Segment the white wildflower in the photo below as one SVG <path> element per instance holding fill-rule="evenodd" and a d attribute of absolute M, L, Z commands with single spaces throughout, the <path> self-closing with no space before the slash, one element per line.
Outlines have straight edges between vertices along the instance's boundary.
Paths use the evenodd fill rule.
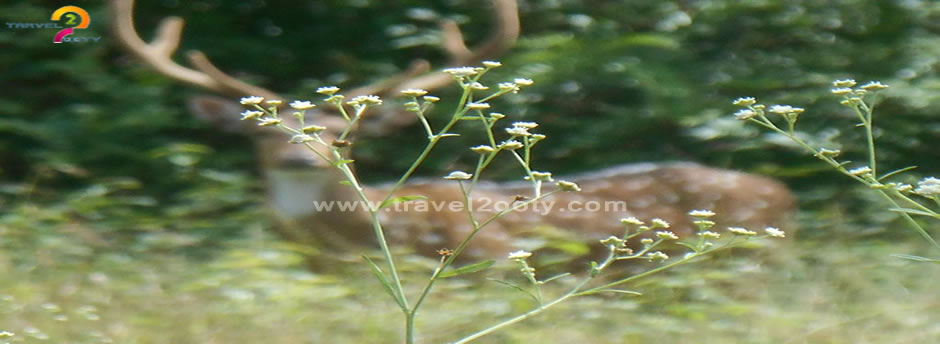
<path fill-rule="evenodd" d="M 872 172 L 872 170 L 870 167 L 864 166 L 865 167 L 861 167 L 850 170 L 847 172 L 852 175 L 858 176 L 866 174 Z"/>
<path fill-rule="evenodd" d="M 519 251 L 510 252 L 508 256 L 509 259 L 514 260 L 520 260 L 525 259 L 532 256 L 532 253 L 527 251 L 521 250 L 517 250 Z"/>
<path fill-rule="evenodd" d="M 647 254 L 647 256 L 650 260 L 651 262 L 664 261 L 670 258 L 669 257 L 668 255 L 660 251 L 655 251 L 657 252 L 652 252 Z"/>
<path fill-rule="evenodd" d="M 928 177 L 918 182 L 918 187 L 913 191 L 916 193 L 923 196 L 940 196 L 940 179 L 933 177 Z"/>
<path fill-rule="evenodd" d="M 279 119 L 270 118 L 261 119 L 258 125 L 261 126 L 275 126 L 283 122 Z"/>
<path fill-rule="evenodd" d="M 832 93 L 836 95 L 844 95 L 848 94 L 852 92 L 852 89 L 850 88 L 835 88 L 831 90 L 831 94 Z"/>
<path fill-rule="evenodd" d="M 875 91 L 884 89 L 888 88 L 888 86 L 878 81 L 871 81 L 861 86 L 862 89 L 870 91 Z"/>
<path fill-rule="evenodd" d="M 429 91 L 422 89 L 413 88 L 411 89 L 405 89 L 400 91 L 400 93 L 406 96 L 410 96 L 417 97 L 426 95 Z"/>
<path fill-rule="evenodd" d="M 733 105 L 738 106 L 749 106 L 755 104 L 756 102 L 755 98 L 751 97 L 744 97 L 736 99 L 733 101 Z"/>
<path fill-rule="evenodd" d="M 472 178 L 472 175 L 462 171 L 454 171 L 445 176 L 444 179 L 451 180 L 467 180 Z"/>
<path fill-rule="evenodd" d="M 494 152 L 495 150 L 493 147 L 485 145 L 478 145 L 480 146 L 476 146 L 469 148 L 474 152 L 480 154 L 488 154 Z"/>
<path fill-rule="evenodd" d="M 709 210 L 693 210 L 688 213 L 690 216 L 697 217 L 706 218 L 711 217 L 715 215 L 715 213 Z"/>
<path fill-rule="evenodd" d="M 785 237 L 785 232 L 777 228 L 773 227 L 766 227 L 764 230 L 768 235 L 772 237 L 783 238 Z"/>
<path fill-rule="evenodd" d="M 674 233 L 670 231 L 656 231 L 656 236 L 661 239 L 673 240 L 677 240 L 678 236 Z"/>
<path fill-rule="evenodd" d="M 299 110 L 305 110 L 310 109 L 315 107 L 316 106 L 309 101 L 304 101 L 296 100 L 288 104 L 293 108 Z"/>
<path fill-rule="evenodd" d="M 475 75 L 480 71 L 475 67 L 455 67 L 453 68 L 448 68 L 443 70 L 443 72 L 447 73 L 460 78 Z"/>
<path fill-rule="evenodd" d="M 513 136 L 529 136 L 533 135 L 527 130 L 529 129 L 518 127 L 513 127 L 509 128 L 506 128 L 505 131 L 509 134 Z"/>
<path fill-rule="evenodd" d="M 636 218 L 637 217 L 629 217 L 620 219 L 620 222 L 623 224 L 642 225 L 646 224 L 644 222 Z"/>
<path fill-rule="evenodd" d="M 482 110 L 490 108 L 490 104 L 484 102 L 482 103 L 470 103 L 466 104 L 466 108 L 470 110 Z"/>
<path fill-rule="evenodd" d="M 245 105 L 257 105 L 263 102 L 265 98 L 258 96 L 251 96 L 249 97 L 244 97 L 240 99 L 240 104 Z"/>
<path fill-rule="evenodd" d="M 789 105 L 773 105 L 767 110 L 773 113 L 782 114 L 801 113 L 805 111 L 805 109 L 791 106 Z"/>
<path fill-rule="evenodd" d="M 744 228 L 740 227 L 728 227 L 728 231 L 734 234 L 748 236 L 752 236 L 757 234 L 756 232 L 748 230 Z"/>
<path fill-rule="evenodd" d="M 512 81 L 517 85 L 522 86 L 529 86 L 535 83 L 534 82 L 534 81 L 530 79 L 524 78 L 516 78 Z"/>
<path fill-rule="evenodd" d="M 747 120 L 755 117 L 758 115 L 755 111 L 748 109 L 742 109 L 734 113 L 735 118 L 739 120 Z"/>
<path fill-rule="evenodd" d="M 521 142 L 513 140 L 509 140 L 503 142 L 499 144 L 498 149 L 507 150 L 513 150 L 518 149 L 524 147 L 524 146 Z"/>
<path fill-rule="evenodd" d="M 709 231 L 701 231 L 703 232 L 698 232 L 697 234 L 705 238 L 716 239 L 720 238 L 720 234 L 715 232 Z"/>
<path fill-rule="evenodd" d="M 499 82 L 498 87 L 501 92 L 508 92 L 517 93 L 520 89 L 519 85 L 518 85 L 514 83 L 503 82 L 505 83 L 500 83 Z"/>
<path fill-rule="evenodd" d="M 331 96 L 338 92 L 341 89 L 335 86 L 326 86 L 324 87 L 319 87 L 316 91 L 316 93 L 322 94 L 326 95 Z"/>
<path fill-rule="evenodd" d="M 565 192 L 573 191 L 578 192 L 576 191 L 581 191 L 581 189 L 576 183 L 567 181 L 559 181 L 555 184 L 563 191 L 567 191 Z"/>
<path fill-rule="evenodd" d="M 846 79 L 842 80 L 836 80 L 833 82 L 833 86 L 837 87 L 842 88 L 852 87 L 856 85 L 856 81 L 852 79 Z"/>
<path fill-rule="evenodd" d="M 259 111 L 247 110 L 241 113 L 241 120 L 245 120 L 256 119 L 260 118 L 263 116 L 263 112 Z"/>
<path fill-rule="evenodd" d="M 361 96 L 357 96 L 353 98 L 347 103 L 351 105 L 378 105 L 382 104 L 382 100 L 378 96 L 374 95 L 363 95 Z"/>

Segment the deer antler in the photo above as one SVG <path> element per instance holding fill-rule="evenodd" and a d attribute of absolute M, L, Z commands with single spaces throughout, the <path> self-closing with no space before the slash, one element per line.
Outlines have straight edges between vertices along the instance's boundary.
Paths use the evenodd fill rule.
<path fill-rule="evenodd" d="M 184 22 L 180 17 L 167 17 L 159 25 L 156 36 L 152 42 L 148 43 L 141 39 L 134 27 L 133 18 L 134 0 L 111 0 L 113 29 L 119 43 L 123 45 L 126 49 L 151 66 L 160 73 L 188 84 L 221 93 L 236 96 L 258 95 L 273 99 L 281 99 L 277 93 L 241 81 L 224 73 L 214 66 L 201 51 L 190 51 L 186 56 L 195 69 L 182 66 L 173 61 L 171 57 L 178 47 Z"/>
<path fill-rule="evenodd" d="M 494 22 L 495 29 L 487 39 L 472 50 L 466 46 L 462 33 L 455 22 L 448 20 L 441 22 L 442 39 L 441 46 L 450 57 L 448 67 L 470 66 L 488 58 L 494 58 L 509 49 L 516 41 L 520 33 L 520 21 L 518 15 L 518 5 L 516 0 L 493 0 Z M 412 63 L 412 67 L 403 73 L 384 82 L 354 89 L 346 92 L 350 96 L 385 93 L 395 95 L 401 90 L 414 88 L 429 90 L 437 89 L 453 83 L 453 76 L 444 72 L 426 73 L 428 63 L 422 59 Z M 409 113 L 391 111 L 377 116 L 370 121 L 361 124 L 361 130 L 367 134 L 382 136 L 416 122 L 416 117 Z"/>
<path fill-rule="evenodd" d="M 495 29 L 487 39 L 475 48 L 469 49 L 466 45 L 462 33 L 456 23 L 450 20 L 441 22 L 442 38 L 441 46 L 450 56 L 449 67 L 466 66 L 476 64 L 485 59 L 496 57 L 510 48 L 516 41 L 520 33 L 520 22 L 518 14 L 518 5 L 516 0 L 494 0 L 493 5 Z M 402 78 L 401 82 L 391 85 L 387 88 L 376 91 L 374 88 L 368 90 L 373 92 L 359 92 L 367 88 L 358 88 L 349 92 L 351 94 L 372 94 L 384 91 L 396 92 L 404 89 L 417 88 L 432 90 L 445 86 L 453 82 L 452 75 L 440 72 Z M 408 75 L 408 72 L 402 74 Z"/>
<path fill-rule="evenodd" d="M 133 19 L 134 0 L 111 0 L 113 28 L 118 41 L 129 51 L 151 66 L 158 72 L 176 80 L 195 86 L 236 97 L 256 95 L 271 99 L 283 99 L 280 95 L 272 91 L 243 82 L 223 72 L 211 63 L 205 54 L 197 50 L 189 51 L 186 56 L 193 68 L 183 66 L 173 61 L 172 56 L 177 49 L 180 41 L 184 21 L 178 17 L 166 17 L 159 25 L 156 36 L 150 43 L 144 41 L 135 30 Z M 451 57 L 449 66 L 462 66 L 477 63 L 481 60 L 501 54 L 515 42 L 520 33 L 517 0 L 494 0 L 493 5 L 496 21 L 496 30 L 488 39 L 472 50 L 467 48 L 464 42 L 462 34 L 454 21 L 443 21 L 442 26 L 442 47 Z M 445 73 L 435 73 L 427 74 L 429 63 L 423 60 L 416 60 L 401 74 L 387 78 L 383 81 L 346 91 L 347 96 L 392 92 L 409 88 L 420 88 L 431 90 L 445 86 L 451 82 L 451 77 Z"/>

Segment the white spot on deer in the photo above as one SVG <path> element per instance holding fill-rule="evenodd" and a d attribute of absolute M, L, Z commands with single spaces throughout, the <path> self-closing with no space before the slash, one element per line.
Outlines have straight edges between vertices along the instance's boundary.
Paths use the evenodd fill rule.
<path fill-rule="evenodd" d="M 705 200 L 713 202 L 720 200 L 723 196 L 723 194 L 718 192 L 710 192 L 703 195 L 702 196 Z"/>
<path fill-rule="evenodd" d="M 651 176 L 642 176 L 633 179 L 627 182 L 624 186 L 627 190 L 632 191 L 636 191 L 644 189 L 648 187 L 653 184 L 654 180 Z"/>
<path fill-rule="evenodd" d="M 679 174 L 672 171 L 664 171 L 660 176 L 660 178 L 671 184 L 674 184 L 679 182 L 683 180 L 683 177 Z"/>
<path fill-rule="evenodd" d="M 759 195 L 766 196 L 772 195 L 775 189 L 773 186 L 769 185 L 762 185 L 758 188 L 757 192 Z"/>
<path fill-rule="evenodd" d="M 644 196 L 642 197 L 638 197 L 631 200 L 630 203 L 631 207 L 635 208 L 640 209 L 646 208 L 656 203 L 656 196 Z"/>
<path fill-rule="evenodd" d="M 701 192 L 702 188 L 700 184 L 693 182 L 692 183 L 688 183 L 683 186 L 682 190 L 688 193 L 695 194 Z"/>
<path fill-rule="evenodd" d="M 681 197 L 677 194 L 673 192 L 669 192 L 662 195 L 661 196 L 661 200 L 666 203 L 671 204 L 675 204 L 679 202 Z"/>
<path fill-rule="evenodd" d="M 583 191 L 588 193 L 606 190 L 611 188 L 612 184 L 606 180 L 597 180 L 582 186 Z"/>
<path fill-rule="evenodd" d="M 755 213 L 754 209 L 746 208 L 739 208 L 734 211 L 732 215 L 732 220 L 736 222 L 744 222 L 748 221 L 754 217 Z"/>

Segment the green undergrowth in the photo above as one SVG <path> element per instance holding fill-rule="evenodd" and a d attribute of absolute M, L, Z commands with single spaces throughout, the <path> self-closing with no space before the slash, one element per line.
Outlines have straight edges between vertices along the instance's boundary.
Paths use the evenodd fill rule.
<path fill-rule="evenodd" d="M 116 250 L 79 263 L 53 260 L 32 264 L 14 264 L 0 252 L 6 263 L 0 267 L 0 329 L 13 333 L 9 343 L 384 343 L 401 336 L 396 310 L 361 264 L 343 264 L 329 272 L 311 273 L 299 269 L 296 254 L 266 235 L 258 234 L 230 242 L 208 262 L 172 252 L 134 255 Z M 595 296 L 576 299 L 501 333 L 482 339 L 479 343 L 710 343 L 928 343 L 940 340 L 940 296 L 936 292 L 936 274 L 927 273 L 932 267 L 890 257 L 892 253 L 924 250 L 916 240 L 892 241 L 877 239 L 840 241 L 831 239 L 823 241 L 796 241 L 768 260 L 767 255 L 730 255 L 687 265 L 626 287 L 644 296 Z M 519 278 L 508 261 L 502 267 L 463 278 L 444 279 L 418 325 L 422 343 L 439 343 L 533 307 L 531 299 L 486 277 Z M 403 280 L 424 279 L 435 262 L 415 257 L 403 261 Z M 566 281 L 545 290 L 546 294 L 563 292 Z"/>

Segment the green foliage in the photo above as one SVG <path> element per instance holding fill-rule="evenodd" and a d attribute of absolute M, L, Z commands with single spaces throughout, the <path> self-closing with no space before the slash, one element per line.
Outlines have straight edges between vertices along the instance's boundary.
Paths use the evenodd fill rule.
<path fill-rule="evenodd" d="M 813 0 L 602 1 L 529 1 L 523 9 L 523 39 L 502 61 L 512 67 L 494 76 L 522 75 L 539 81 L 524 95 L 506 98 L 505 112 L 540 122 L 555 148 L 534 152 L 541 168 L 562 172 L 628 161 L 693 160 L 782 176 L 802 191 L 804 239 L 845 240 L 806 250 L 807 269 L 792 269 L 801 283 L 782 291 L 769 282 L 763 292 L 738 283 L 742 295 L 768 294 L 799 302 L 773 310 L 760 303 L 743 303 L 719 289 L 658 291 L 665 299 L 701 301 L 718 294 L 723 301 L 677 302 L 666 310 L 645 306 L 648 316 L 630 322 L 610 318 L 610 327 L 596 330 L 619 335 L 615 342 L 678 341 L 691 335 L 687 319 L 722 319 L 693 323 L 702 338 L 775 343 L 794 339 L 793 328 L 805 330 L 808 342 L 928 342 L 937 335 L 918 323 L 936 313 L 887 301 L 898 297 L 908 305 L 932 305 L 928 275 L 892 277 L 883 272 L 911 272 L 902 264 L 872 267 L 873 262 L 899 250 L 894 230 L 898 217 L 868 210 L 868 190 L 846 189 L 849 183 L 777 139 L 733 122 L 727 100 L 747 95 L 805 106 L 828 116 L 806 123 L 805 133 L 818 133 L 818 140 L 846 142 L 840 149 L 855 160 L 864 161 L 861 133 L 840 129 L 852 124 L 855 115 L 830 102 L 824 91 L 831 80 L 851 76 L 863 81 L 878 79 L 892 86 L 878 111 L 891 119 L 875 123 L 884 171 L 902 167 L 915 156 L 923 163 L 915 173 L 937 171 L 939 91 L 940 7 L 932 1 Z M 180 86 L 147 69 L 114 46 L 101 2 L 79 2 L 95 20 L 87 33 L 105 37 L 100 44 L 54 46 L 47 31 L 0 29 L 0 89 L 0 262 L 4 293 L 15 296 L 16 303 L 0 298 L 0 324 L 51 331 L 53 340 L 97 341 L 91 326 L 56 323 L 40 305 L 53 301 L 92 303 L 107 317 L 97 331 L 118 331 L 117 342 L 251 341 L 294 342 L 356 338 L 363 342 L 381 341 L 397 334 L 384 320 L 389 314 L 370 310 L 361 328 L 347 328 L 311 309 L 339 310 L 339 318 L 364 316 L 361 305 L 375 300 L 335 301 L 352 293 L 324 277 L 297 276 L 279 269 L 229 269 L 191 265 L 195 258 L 216 257 L 243 267 L 296 266 L 296 249 L 265 243 L 288 258 L 268 261 L 256 250 L 230 244 L 268 227 L 246 139 L 214 131 L 185 112 L 184 98 L 202 91 Z M 360 85 L 394 73 L 416 57 L 429 57 L 440 67 L 444 56 L 435 48 L 436 19 L 429 12 L 460 20 L 470 42 L 479 41 L 488 31 L 487 11 L 475 1 L 226 1 L 138 1 L 137 28 L 147 38 L 164 15 L 181 15 L 187 20 L 181 51 L 202 49 L 224 70 L 274 89 L 304 96 L 321 84 Z M 419 153 L 405 149 L 424 139 L 421 127 L 406 128 L 391 142 L 362 140 L 355 162 L 368 179 L 385 179 Z M 608 303 L 588 298 L 563 314 L 496 338 L 508 342 L 563 340 L 601 342 L 598 337 L 566 330 L 538 331 L 578 316 L 642 307 L 631 301 Z M 426 317 L 468 325 L 483 310 L 491 317 L 507 316 L 506 305 L 483 303 L 462 293 L 446 293 L 467 302 Z M 60 1 L 13 1 L 0 4 L 2 21 L 43 22 Z M 474 161 L 432 154 L 425 172 L 474 166 Z M 749 311 L 779 312 L 779 323 L 756 327 Z M 714 275 L 695 281 L 655 280 L 668 285 L 713 281 Z M 241 301 L 245 289 L 264 297 Z M 467 146 L 455 139 L 440 151 Z M 110 275 L 111 284 L 99 284 L 98 274 Z M 304 295 L 330 298 L 298 302 Z M 436 334 L 433 339 L 453 338 L 451 333 Z M 508 179 L 516 174 L 493 168 Z M 850 248 L 844 255 L 832 247 Z"/>

